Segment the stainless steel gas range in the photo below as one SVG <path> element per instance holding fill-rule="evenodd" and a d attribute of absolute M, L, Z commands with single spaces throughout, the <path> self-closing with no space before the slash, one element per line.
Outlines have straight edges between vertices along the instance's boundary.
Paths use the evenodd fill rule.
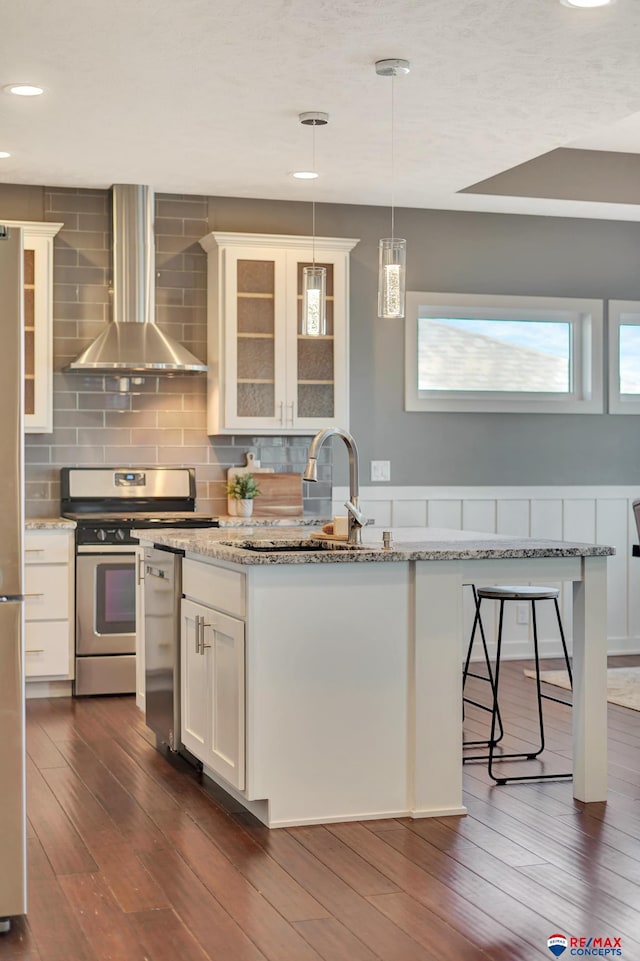
<path fill-rule="evenodd" d="M 124 467 L 102 467 L 98 468 L 61 468 L 61 514 L 76 521 L 76 586 L 75 695 L 135 693 L 136 680 L 135 663 L 136 641 L 136 589 L 139 583 L 139 564 L 142 560 L 136 558 L 137 539 L 132 536 L 132 529 L 187 528 L 219 527 L 217 518 L 195 512 L 195 470 L 190 468 Z"/>

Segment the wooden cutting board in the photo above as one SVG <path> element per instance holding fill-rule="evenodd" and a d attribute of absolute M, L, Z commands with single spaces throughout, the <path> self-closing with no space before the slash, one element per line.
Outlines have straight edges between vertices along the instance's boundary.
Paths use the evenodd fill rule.
<path fill-rule="evenodd" d="M 259 485 L 261 493 L 254 499 L 253 516 L 258 517 L 281 517 L 300 516 L 303 512 L 302 475 L 298 473 L 266 473 L 256 476 L 256 480 Z"/>

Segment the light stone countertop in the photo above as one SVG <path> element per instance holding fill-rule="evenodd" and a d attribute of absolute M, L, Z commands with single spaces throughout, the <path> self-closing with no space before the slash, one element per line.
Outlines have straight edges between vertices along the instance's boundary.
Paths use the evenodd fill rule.
<path fill-rule="evenodd" d="M 382 548 L 382 528 L 364 528 L 362 547 L 348 547 L 345 542 L 322 540 L 319 530 L 310 532 L 308 528 L 292 528 L 281 534 L 255 527 L 234 531 L 221 529 L 191 530 L 162 529 L 150 534 L 148 530 L 133 532 L 143 545 L 168 546 L 190 554 L 244 565 L 395 562 L 405 561 L 588 556 L 605 556 L 615 554 L 615 549 L 609 546 L 516 537 L 505 535 L 434 528 L 392 528 L 391 549 Z M 309 549 L 310 536 L 318 534 L 317 549 Z M 297 550 L 283 550 L 288 547 L 301 548 Z M 251 545 L 257 545 L 259 549 L 251 549 Z"/>
<path fill-rule="evenodd" d="M 235 517 L 228 515 L 222 515 L 218 518 L 221 528 L 232 528 L 277 527 L 289 528 L 308 527 L 320 527 L 331 519 L 312 516 L 295 516 L 279 518 L 264 517 L 248 518 Z M 25 518 L 25 529 L 30 530 L 59 529 L 75 529 L 77 523 L 71 519 L 60 517 L 51 517 L 47 518 Z"/>
<path fill-rule="evenodd" d="M 221 528 L 274 527 L 279 527 L 288 528 L 306 526 L 318 527 L 332 520 L 328 517 L 324 518 L 315 516 L 309 516 L 269 517 L 253 517 L 248 518 L 228 515 L 220 515 L 218 519 Z"/>
<path fill-rule="evenodd" d="M 76 528 L 76 523 L 73 519 L 58 517 L 52 517 L 48 518 L 25 518 L 25 526 L 26 530 L 53 530 L 57 529 L 64 530 L 72 530 Z"/>

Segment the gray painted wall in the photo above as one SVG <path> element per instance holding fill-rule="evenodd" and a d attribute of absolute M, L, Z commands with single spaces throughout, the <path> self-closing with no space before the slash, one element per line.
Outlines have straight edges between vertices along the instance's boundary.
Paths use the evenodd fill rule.
<path fill-rule="evenodd" d="M 351 428 L 361 451 L 363 480 L 368 480 L 370 459 L 390 460 L 392 485 L 438 485 L 615 484 L 640 483 L 640 425 L 636 416 L 593 415 L 408 413 L 403 410 L 404 356 L 404 328 L 402 322 L 382 322 L 376 318 L 377 238 L 388 235 L 388 210 L 374 207 L 318 205 L 316 215 L 317 234 L 361 238 L 351 257 Z M 440 211 L 402 210 L 396 212 L 397 233 L 407 238 L 407 289 L 470 293 L 640 300 L 640 225 L 624 222 Z M 217 198 L 209 200 L 210 229 L 301 233 L 309 232 L 309 205 Z M 339 452 L 335 459 L 334 481 L 346 483 L 346 456 Z"/>
<path fill-rule="evenodd" d="M 333 205 L 317 205 L 316 234 L 361 238 L 351 257 L 351 429 L 360 447 L 363 481 L 368 480 L 369 459 L 390 460 L 392 485 L 630 484 L 640 480 L 640 426 L 635 416 L 526 414 L 522 415 L 409 413 L 403 412 L 403 324 L 376 319 L 377 240 L 388 233 L 389 215 L 385 208 Z M 397 232 L 408 238 L 408 289 L 480 293 L 640 300 L 640 225 L 624 222 L 400 209 L 396 215 Z M 311 220 L 309 204 L 232 198 L 208 198 L 208 229 L 309 234 Z M 0 217 L 45 219 L 36 212 L 43 188 L 0 186 Z M 336 443 L 334 482 L 346 482 L 346 455 Z"/>

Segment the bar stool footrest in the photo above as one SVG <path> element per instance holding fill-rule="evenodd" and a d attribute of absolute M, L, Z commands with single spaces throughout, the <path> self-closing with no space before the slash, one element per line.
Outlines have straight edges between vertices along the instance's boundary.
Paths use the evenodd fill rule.
<path fill-rule="evenodd" d="M 497 786 L 501 786 L 511 782 L 548 780 L 569 779 L 573 777 L 573 773 L 565 773 L 561 774 L 533 775 L 518 776 L 514 776 L 506 778 L 497 778 L 490 775 Z"/>

